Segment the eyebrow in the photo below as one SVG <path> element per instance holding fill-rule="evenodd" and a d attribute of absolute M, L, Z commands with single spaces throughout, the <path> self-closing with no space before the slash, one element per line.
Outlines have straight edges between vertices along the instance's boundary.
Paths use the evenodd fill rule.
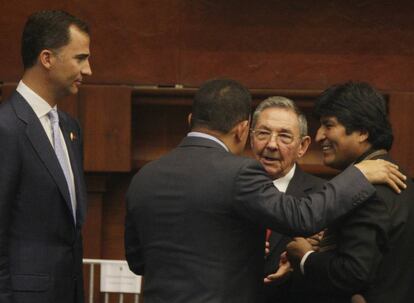
<path fill-rule="evenodd" d="M 75 58 L 80 59 L 85 59 L 89 57 L 91 55 L 86 53 L 84 54 L 79 54 L 75 55 Z"/>
<path fill-rule="evenodd" d="M 281 133 L 289 133 L 293 134 L 293 131 L 289 129 L 285 128 L 282 128 L 278 131 L 276 132 Z M 261 129 L 263 129 L 271 131 L 275 131 L 272 128 L 265 125 L 261 125 L 261 126 L 256 128 Z"/>

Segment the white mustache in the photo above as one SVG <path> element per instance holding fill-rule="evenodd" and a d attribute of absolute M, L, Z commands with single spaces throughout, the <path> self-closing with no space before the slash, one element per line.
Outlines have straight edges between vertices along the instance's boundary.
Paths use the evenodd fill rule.
<path fill-rule="evenodd" d="M 262 157 L 267 158 L 274 160 L 280 160 L 280 157 L 277 155 L 275 155 L 263 154 Z"/>

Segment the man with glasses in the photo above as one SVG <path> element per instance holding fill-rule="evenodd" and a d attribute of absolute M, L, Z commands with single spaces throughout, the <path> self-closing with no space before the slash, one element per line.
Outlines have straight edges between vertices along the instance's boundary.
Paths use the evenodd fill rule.
<path fill-rule="evenodd" d="M 278 96 L 268 98 L 260 103 L 254 112 L 252 119 L 252 126 L 250 139 L 252 151 L 255 157 L 263 166 L 272 179 L 275 186 L 280 191 L 296 197 L 304 197 L 322 187 L 324 180 L 304 172 L 296 162 L 305 154 L 311 142 L 308 130 L 306 117 L 290 99 Z M 279 266 L 280 256 L 286 249 L 286 244 L 290 242 L 292 238 L 274 231 L 268 231 L 269 252 L 265 260 L 265 302 L 288 302 L 291 289 L 291 279 L 285 280 L 281 283 L 272 279 Z"/>

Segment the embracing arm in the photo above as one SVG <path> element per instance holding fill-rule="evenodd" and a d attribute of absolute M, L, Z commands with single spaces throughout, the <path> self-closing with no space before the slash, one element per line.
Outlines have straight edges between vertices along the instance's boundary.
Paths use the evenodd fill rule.
<path fill-rule="evenodd" d="M 241 167 L 234 183 L 234 206 L 237 212 L 252 221 L 279 232 L 292 236 L 303 235 L 308 236 L 318 232 L 339 217 L 354 209 L 374 193 L 375 189 L 364 176 L 368 176 L 375 182 L 388 180 L 389 165 L 383 162 L 373 162 L 378 165 L 367 167 L 364 172 L 354 166 L 350 166 L 340 174 L 325 184 L 322 190 L 311 194 L 305 198 L 295 198 L 281 193 L 276 189 L 264 170 L 254 161 L 245 160 L 245 165 Z M 372 174 L 373 170 L 377 173 Z"/>

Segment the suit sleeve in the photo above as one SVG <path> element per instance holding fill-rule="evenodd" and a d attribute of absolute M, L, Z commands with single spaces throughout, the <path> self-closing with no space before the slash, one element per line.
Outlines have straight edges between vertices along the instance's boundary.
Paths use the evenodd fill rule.
<path fill-rule="evenodd" d="M 389 214 L 384 203 L 376 199 L 370 199 L 367 203 L 351 214 L 340 228 L 337 234 L 337 249 L 318 253 L 311 253 L 305 263 L 305 278 L 308 282 L 312 281 L 313 288 L 319 292 L 326 292 L 352 295 L 366 287 L 374 278 L 382 258 L 381 250 L 386 249 L 387 235 L 390 228 L 390 219 Z"/>
<path fill-rule="evenodd" d="M 12 205 L 16 198 L 19 179 L 20 161 L 17 146 L 18 138 L 8 131 L 0 124 L 0 303 L 8 303 L 12 301 L 11 294 L 10 276 L 9 267 L 9 237 L 12 214 Z"/>
<path fill-rule="evenodd" d="M 142 256 L 142 252 L 139 238 L 134 224 L 133 215 L 132 211 L 127 209 L 127 212 L 125 222 L 125 245 L 126 259 L 128 264 L 131 271 L 138 275 L 144 275 L 144 264 Z"/>
<path fill-rule="evenodd" d="M 330 181 L 325 183 L 322 190 L 311 194 L 304 198 L 297 198 L 283 194 L 276 189 L 264 170 L 257 162 L 246 160 L 244 165 L 240 168 L 234 182 L 234 207 L 240 215 L 263 226 L 284 234 L 292 236 L 308 236 L 317 233 L 334 220 L 358 206 L 375 192 L 374 188 L 357 168 L 351 166 Z"/>

